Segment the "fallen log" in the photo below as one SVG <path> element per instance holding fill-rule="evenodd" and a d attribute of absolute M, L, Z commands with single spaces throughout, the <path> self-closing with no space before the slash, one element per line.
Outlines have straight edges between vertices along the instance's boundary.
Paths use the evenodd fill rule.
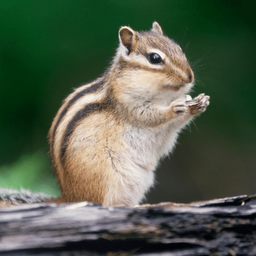
<path fill-rule="evenodd" d="M 256 195 L 250 196 L 242 195 L 234 197 L 213 200 L 188 204 L 162 203 L 154 205 L 142 205 L 134 208 L 118 207 L 104 207 L 98 204 L 84 202 L 65 204 L 40 203 L 0 208 L 0 255 L 77 255 L 161 255 L 184 256 L 210 255 L 215 256 L 256 255 Z"/>

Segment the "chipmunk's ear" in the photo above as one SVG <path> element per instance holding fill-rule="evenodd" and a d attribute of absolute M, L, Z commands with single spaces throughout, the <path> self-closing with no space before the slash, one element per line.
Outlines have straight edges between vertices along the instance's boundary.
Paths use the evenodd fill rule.
<path fill-rule="evenodd" d="M 120 44 L 124 45 L 128 50 L 128 54 L 135 49 L 138 39 L 138 37 L 137 32 L 136 32 L 129 27 L 125 26 L 123 27 L 121 27 L 119 31 L 119 38 Z"/>
<path fill-rule="evenodd" d="M 163 32 L 161 27 L 156 21 L 154 22 L 153 23 L 151 31 L 156 32 L 154 33 L 158 33 L 162 35 L 163 35 Z"/>

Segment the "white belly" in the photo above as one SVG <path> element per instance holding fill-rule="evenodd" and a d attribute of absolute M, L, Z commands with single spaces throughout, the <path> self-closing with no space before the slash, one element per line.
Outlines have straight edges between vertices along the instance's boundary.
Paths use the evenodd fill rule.
<path fill-rule="evenodd" d="M 168 154 L 173 148 L 175 144 L 178 134 L 178 130 L 174 130 L 170 124 L 169 124 L 160 127 L 160 128 L 141 129 L 136 127 L 131 127 L 124 132 L 123 138 L 126 145 L 128 146 L 131 156 L 138 165 L 144 166 L 148 170 L 154 171 L 160 158 Z"/>

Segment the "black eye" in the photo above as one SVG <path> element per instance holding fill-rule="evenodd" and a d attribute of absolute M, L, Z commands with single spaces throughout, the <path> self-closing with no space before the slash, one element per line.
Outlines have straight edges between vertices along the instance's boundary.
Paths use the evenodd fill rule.
<path fill-rule="evenodd" d="M 151 53 L 150 55 L 149 53 L 149 58 L 148 58 L 150 63 L 155 64 L 159 64 L 163 63 L 162 59 L 159 54 L 155 53 Z"/>

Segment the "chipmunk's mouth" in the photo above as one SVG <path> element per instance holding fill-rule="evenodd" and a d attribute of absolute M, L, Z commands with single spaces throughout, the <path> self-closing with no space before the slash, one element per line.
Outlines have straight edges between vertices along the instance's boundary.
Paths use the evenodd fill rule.
<path fill-rule="evenodd" d="M 174 91 L 179 91 L 181 88 L 185 87 L 186 84 L 185 83 L 183 84 L 168 84 L 164 85 L 164 88 L 166 88 L 170 89 Z"/>
<path fill-rule="evenodd" d="M 171 89 L 175 91 L 179 91 L 181 88 L 185 86 L 185 84 L 183 85 L 175 86 L 171 86 Z"/>

